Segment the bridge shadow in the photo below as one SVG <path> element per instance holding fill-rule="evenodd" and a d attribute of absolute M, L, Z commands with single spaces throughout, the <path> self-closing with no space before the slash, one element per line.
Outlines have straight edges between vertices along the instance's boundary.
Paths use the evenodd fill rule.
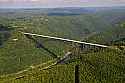
<path fill-rule="evenodd" d="M 36 43 L 36 47 L 38 48 L 42 48 L 43 49 L 49 53 L 50 53 L 53 58 L 58 58 L 56 54 L 52 52 L 47 48 L 40 42 L 35 39 L 31 36 L 27 34 L 24 35 L 29 39 L 30 39 L 34 42 Z"/>

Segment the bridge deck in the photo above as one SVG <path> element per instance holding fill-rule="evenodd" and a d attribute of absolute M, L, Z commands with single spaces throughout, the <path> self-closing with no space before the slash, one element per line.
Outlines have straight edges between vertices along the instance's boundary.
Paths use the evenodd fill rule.
<path fill-rule="evenodd" d="M 29 33 L 21 32 L 22 33 L 25 35 L 37 36 L 40 37 L 52 39 L 64 41 L 68 42 L 72 42 L 76 43 L 89 45 L 94 46 L 106 48 L 110 47 L 109 46 L 98 44 L 89 43 L 75 40 L 67 39 L 56 37 L 48 36 L 36 34 Z"/>

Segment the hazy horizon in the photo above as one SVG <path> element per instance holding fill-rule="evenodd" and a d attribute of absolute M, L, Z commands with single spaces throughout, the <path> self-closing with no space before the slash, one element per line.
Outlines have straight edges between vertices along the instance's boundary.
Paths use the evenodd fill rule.
<path fill-rule="evenodd" d="M 125 0 L 0 0 L 0 8 L 50 8 L 65 7 L 105 7 L 120 6 L 125 6 Z"/>

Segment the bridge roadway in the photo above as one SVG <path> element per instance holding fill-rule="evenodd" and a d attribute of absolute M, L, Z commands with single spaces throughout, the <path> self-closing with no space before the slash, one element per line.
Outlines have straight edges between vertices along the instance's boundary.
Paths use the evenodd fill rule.
<path fill-rule="evenodd" d="M 52 39 L 59 40 L 63 41 L 76 43 L 89 45 L 94 46 L 105 48 L 108 48 L 109 46 L 98 44 L 89 43 L 75 40 L 67 39 L 56 37 L 48 36 L 36 34 L 29 33 L 21 32 L 22 33 L 25 35 L 37 36 L 40 37 Z"/>

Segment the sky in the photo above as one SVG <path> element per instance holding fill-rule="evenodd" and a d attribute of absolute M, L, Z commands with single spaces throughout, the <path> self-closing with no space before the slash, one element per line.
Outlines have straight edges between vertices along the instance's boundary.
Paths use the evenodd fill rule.
<path fill-rule="evenodd" d="M 40 8 L 44 7 L 44 8 L 48 7 L 46 8 L 50 7 L 48 8 L 53 7 L 91 7 L 95 6 L 93 7 L 98 6 L 124 6 L 125 4 L 125 0 L 0 0 L 0 8 Z"/>

